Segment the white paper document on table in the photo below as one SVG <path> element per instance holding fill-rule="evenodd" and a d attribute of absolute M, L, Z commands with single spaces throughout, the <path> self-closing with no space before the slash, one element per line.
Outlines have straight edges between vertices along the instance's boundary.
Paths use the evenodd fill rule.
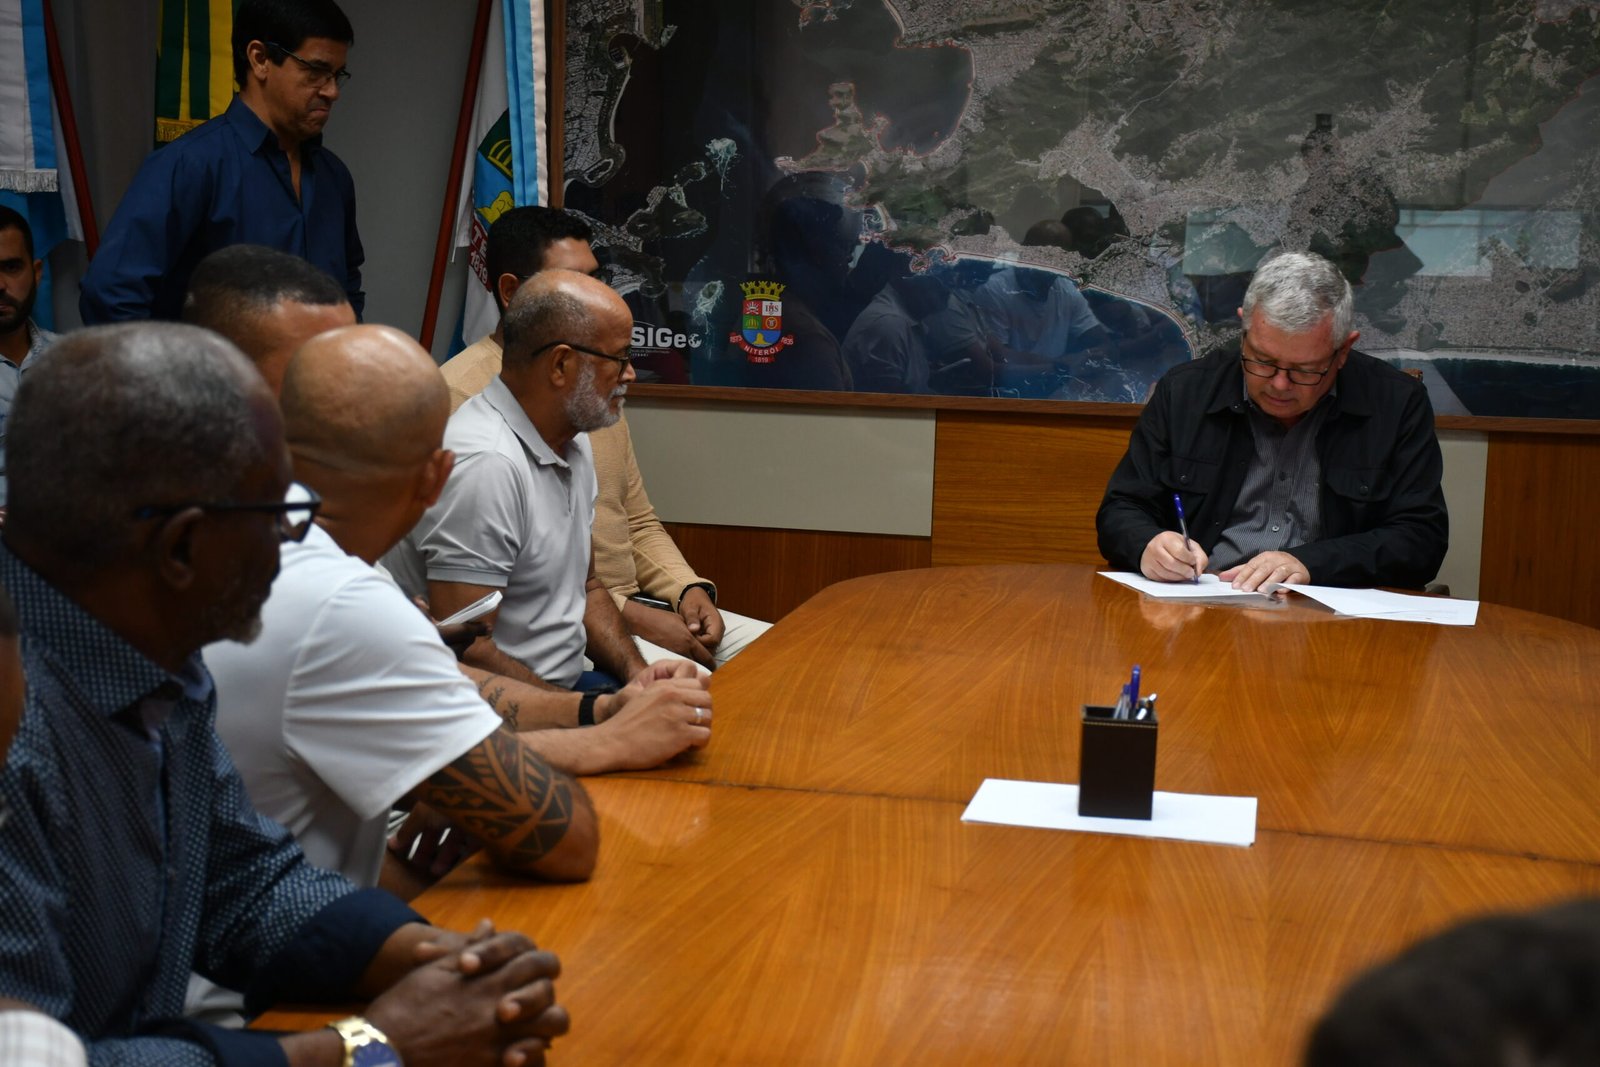
<path fill-rule="evenodd" d="M 1153 792 L 1152 819 L 1144 820 L 1078 816 L 1078 785 L 995 779 L 985 779 L 963 813 L 961 821 L 1216 843 L 1245 847 L 1254 843 L 1258 798 Z"/>
<path fill-rule="evenodd" d="M 1443 625 L 1474 626 L 1479 606 L 1477 601 L 1428 596 L 1410 595 L 1373 589 L 1352 589 L 1307 585 L 1289 585 L 1284 588 L 1317 601 L 1343 615 L 1397 621 L 1423 622 Z"/>
<path fill-rule="evenodd" d="M 1478 601 L 1395 593 L 1373 589 L 1351 589 L 1309 585 L 1272 585 L 1268 589 L 1279 589 L 1308 597 L 1342 615 L 1387 620 L 1462 626 L 1475 626 Z M 1155 598 L 1216 601 L 1238 599 L 1244 602 L 1278 602 L 1275 598 L 1260 593 L 1235 590 L 1212 574 L 1202 575 L 1198 583 L 1154 581 L 1132 572 L 1097 572 L 1102 576 Z"/>
<path fill-rule="evenodd" d="M 1198 582 L 1164 582 L 1147 579 L 1136 572 L 1098 572 L 1101 576 L 1158 599 L 1236 599 L 1261 602 L 1271 602 L 1270 589 L 1266 593 L 1237 590 L 1227 583 L 1221 582 L 1215 574 L 1202 574 Z"/>

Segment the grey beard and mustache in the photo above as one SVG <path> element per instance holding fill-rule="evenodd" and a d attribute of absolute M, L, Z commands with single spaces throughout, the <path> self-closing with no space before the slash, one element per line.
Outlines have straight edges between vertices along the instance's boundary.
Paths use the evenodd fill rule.
<path fill-rule="evenodd" d="M 620 411 L 612 412 L 610 405 L 610 395 L 601 395 L 593 388 L 597 375 L 594 361 L 584 359 L 574 389 L 565 400 L 564 411 L 576 432 L 590 432 L 614 425 L 620 418 Z M 618 390 L 625 391 L 625 387 L 618 385 Z"/>
<path fill-rule="evenodd" d="M 208 641 L 228 640 L 248 645 L 260 637 L 263 627 L 261 612 L 271 587 L 258 592 L 249 588 L 246 575 L 235 574 L 217 602 L 201 613 L 201 625 Z"/>

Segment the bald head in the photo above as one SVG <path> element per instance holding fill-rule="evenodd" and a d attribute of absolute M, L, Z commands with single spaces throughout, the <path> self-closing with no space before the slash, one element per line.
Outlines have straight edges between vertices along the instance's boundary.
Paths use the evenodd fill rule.
<path fill-rule="evenodd" d="M 530 277 L 515 293 L 503 321 L 505 358 L 507 362 L 519 362 L 535 358 L 557 341 L 592 346 L 600 335 L 622 323 L 631 331 L 632 315 L 627 305 L 617 293 L 603 282 L 580 273 L 566 270 L 544 270 Z"/>
<path fill-rule="evenodd" d="M 422 461 L 438 449 L 449 410 L 448 389 L 432 358 L 410 336 L 388 326 L 360 325 L 324 332 L 305 344 L 288 363 L 280 398 L 288 442 L 298 465 L 303 457 L 335 469 L 376 471 L 386 468 L 405 468 Z"/>

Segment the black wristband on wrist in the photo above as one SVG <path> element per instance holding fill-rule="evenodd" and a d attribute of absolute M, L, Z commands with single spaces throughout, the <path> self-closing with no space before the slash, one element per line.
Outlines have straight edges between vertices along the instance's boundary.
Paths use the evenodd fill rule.
<path fill-rule="evenodd" d="M 680 610 L 682 602 L 689 591 L 695 589 L 700 589 L 706 592 L 708 597 L 716 605 L 716 594 L 714 586 L 706 582 L 695 582 L 687 585 L 681 590 L 677 602 L 677 606 Z"/>
<path fill-rule="evenodd" d="M 598 690 L 582 693 L 578 714 L 578 726 L 591 726 L 595 725 L 594 711 L 596 703 L 601 694 Z"/>

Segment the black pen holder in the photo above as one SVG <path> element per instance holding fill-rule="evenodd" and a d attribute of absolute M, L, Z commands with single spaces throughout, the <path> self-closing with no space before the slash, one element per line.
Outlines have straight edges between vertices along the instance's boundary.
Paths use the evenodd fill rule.
<path fill-rule="evenodd" d="M 1079 816 L 1150 820 L 1152 815 L 1157 739 L 1157 724 L 1153 712 L 1147 720 L 1114 719 L 1114 707 L 1084 705 L 1083 710 L 1080 751 L 1078 810 Z"/>

